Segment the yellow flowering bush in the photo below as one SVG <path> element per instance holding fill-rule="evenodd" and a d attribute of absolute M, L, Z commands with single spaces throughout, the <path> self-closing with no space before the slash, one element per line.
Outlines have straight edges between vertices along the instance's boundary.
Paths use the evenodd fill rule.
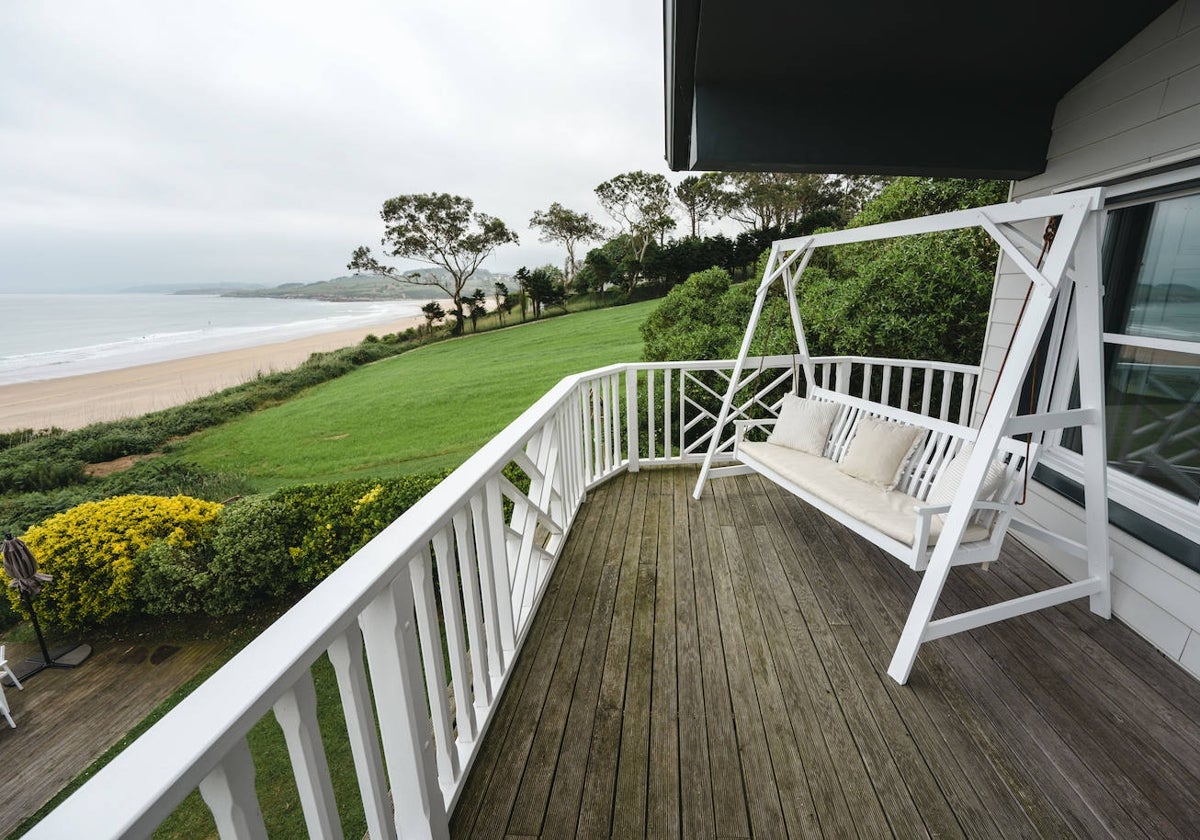
<path fill-rule="evenodd" d="M 23 538 L 39 561 L 40 570 L 54 577 L 37 600 L 38 615 L 48 624 L 70 629 L 97 625 L 127 617 L 137 610 L 139 574 L 138 555 L 157 541 L 187 551 L 207 540 L 223 505 L 181 495 L 172 497 L 128 495 L 82 504 L 50 518 L 29 530 Z M 20 603 L 14 590 L 8 590 L 10 601 Z"/>
<path fill-rule="evenodd" d="M 279 521 L 284 525 L 287 547 L 295 572 L 295 579 L 304 586 L 315 585 L 346 561 L 354 552 L 410 507 L 443 478 L 446 473 L 436 472 L 397 477 L 380 481 L 354 480 L 323 485 L 307 485 L 282 489 L 272 497 L 282 508 Z"/>

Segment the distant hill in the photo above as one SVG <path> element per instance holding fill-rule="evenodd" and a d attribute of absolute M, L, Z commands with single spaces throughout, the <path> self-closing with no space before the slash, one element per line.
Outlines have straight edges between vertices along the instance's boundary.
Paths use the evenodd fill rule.
<path fill-rule="evenodd" d="M 390 300 L 401 299 L 431 299 L 444 297 L 444 293 L 435 286 L 422 283 L 402 283 L 383 277 L 372 275 L 350 275 L 312 283 L 287 283 L 271 288 L 241 289 L 226 291 L 223 296 L 236 297 L 311 299 L 334 301 Z M 495 281 L 507 282 L 511 277 L 479 269 L 467 285 L 469 292 L 480 287 L 490 295 Z M 444 269 L 431 268 L 411 271 L 406 274 L 443 279 L 449 284 L 449 275 Z"/>
<path fill-rule="evenodd" d="M 230 282 L 198 285 L 183 283 L 166 283 L 139 285 L 120 289 L 118 293 L 127 294 L 169 294 L 192 295 L 220 295 L 230 292 L 239 291 L 246 291 L 265 288 L 260 284 Z"/>

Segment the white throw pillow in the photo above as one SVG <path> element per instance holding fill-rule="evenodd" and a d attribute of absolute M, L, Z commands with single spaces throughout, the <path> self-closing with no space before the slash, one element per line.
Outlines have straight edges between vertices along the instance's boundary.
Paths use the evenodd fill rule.
<path fill-rule="evenodd" d="M 860 418 L 855 434 L 839 467 L 846 474 L 888 490 L 893 490 L 899 481 L 904 465 L 923 440 L 926 431 L 918 427 L 880 420 L 867 416 Z"/>
<path fill-rule="evenodd" d="M 841 407 L 837 403 L 810 400 L 789 394 L 784 397 L 778 420 L 766 442 L 815 455 L 822 455 L 833 423 Z"/>
<path fill-rule="evenodd" d="M 932 486 L 926 500 L 928 504 L 947 504 L 952 503 L 958 491 L 969 460 L 973 450 L 973 444 L 966 444 L 943 470 Z M 1003 481 L 1005 473 L 1005 466 L 994 458 L 989 465 L 979 497 L 980 500 L 991 500 Z"/>

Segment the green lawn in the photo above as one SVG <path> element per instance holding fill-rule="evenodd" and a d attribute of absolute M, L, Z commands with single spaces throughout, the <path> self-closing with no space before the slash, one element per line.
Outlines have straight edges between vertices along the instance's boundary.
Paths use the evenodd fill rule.
<path fill-rule="evenodd" d="M 650 301 L 621 307 L 584 312 L 424 347 L 374 364 L 317 387 L 285 403 L 197 434 L 176 446 L 172 456 L 215 469 L 245 473 L 263 491 L 298 483 L 332 481 L 360 477 L 382 477 L 457 466 L 565 375 L 613 363 L 640 359 L 642 347 L 639 327 L 658 302 Z"/>

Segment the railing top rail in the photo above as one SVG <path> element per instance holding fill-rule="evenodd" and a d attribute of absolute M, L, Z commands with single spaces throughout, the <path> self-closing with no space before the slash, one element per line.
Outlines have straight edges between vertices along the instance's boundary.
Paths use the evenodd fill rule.
<path fill-rule="evenodd" d="M 891 358 L 842 355 L 844 356 L 812 356 L 811 361 L 815 364 L 845 362 L 944 370 L 963 373 L 976 374 L 980 372 L 980 366 L 930 360 L 895 359 Z M 721 359 L 717 360 L 701 360 L 646 362 L 632 363 L 622 366 L 628 369 L 640 371 L 669 369 L 673 370 L 688 369 L 714 370 L 732 368 L 736 361 L 732 359 Z M 791 367 L 799 358 L 790 354 L 782 354 L 763 357 L 749 357 L 746 362 L 747 370 L 761 364 L 774 367 Z"/>
<path fill-rule="evenodd" d="M 978 374 L 982 368 L 978 365 L 970 365 L 940 361 L 899 359 L 883 357 L 849 356 L 825 356 L 812 358 L 813 363 L 817 364 L 835 362 L 847 362 L 880 365 L 888 365 L 894 367 L 907 367 L 927 369 L 935 369 L 968 374 Z"/>

